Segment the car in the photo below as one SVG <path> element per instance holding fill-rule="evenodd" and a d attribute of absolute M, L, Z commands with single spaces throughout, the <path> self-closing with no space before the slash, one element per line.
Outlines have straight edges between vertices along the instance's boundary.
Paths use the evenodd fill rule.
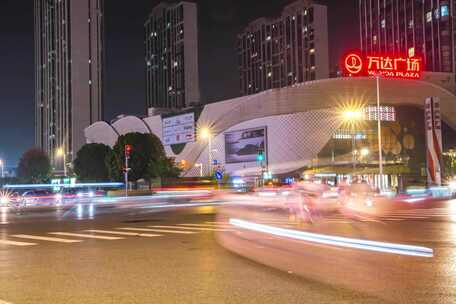
<path fill-rule="evenodd" d="M 54 203 L 59 200 L 59 199 L 58 195 L 54 194 L 54 193 L 48 190 L 32 190 L 24 192 L 20 197 L 20 201 L 26 206 L 27 205 L 39 204 L 44 203 Z"/>

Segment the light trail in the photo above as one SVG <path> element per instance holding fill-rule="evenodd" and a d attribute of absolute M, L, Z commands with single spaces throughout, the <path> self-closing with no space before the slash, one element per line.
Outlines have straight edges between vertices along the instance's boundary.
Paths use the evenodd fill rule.
<path fill-rule="evenodd" d="M 234 226 L 245 229 L 264 233 L 268 233 L 277 236 L 317 243 L 334 246 L 387 253 L 423 257 L 433 257 L 433 250 L 425 247 L 401 244 L 374 241 L 350 238 L 327 235 L 281 228 L 250 222 L 238 219 L 230 219 L 229 222 Z"/>

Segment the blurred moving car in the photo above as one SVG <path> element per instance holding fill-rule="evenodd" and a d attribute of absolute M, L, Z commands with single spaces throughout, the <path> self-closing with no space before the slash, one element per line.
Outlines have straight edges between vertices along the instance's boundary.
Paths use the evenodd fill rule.
<path fill-rule="evenodd" d="M 30 205 L 44 203 L 54 203 L 60 199 L 58 195 L 56 195 L 50 191 L 48 190 L 30 190 L 32 191 L 27 191 L 22 194 L 19 199 L 22 204 L 26 205 Z"/>

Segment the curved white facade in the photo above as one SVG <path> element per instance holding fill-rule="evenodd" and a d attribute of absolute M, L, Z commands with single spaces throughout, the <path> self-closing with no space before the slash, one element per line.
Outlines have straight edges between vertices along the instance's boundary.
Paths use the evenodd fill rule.
<path fill-rule="evenodd" d="M 197 121 L 197 128 L 209 127 L 213 133 L 212 146 L 213 151 L 212 156 L 231 174 L 244 175 L 258 174 L 261 170 L 256 162 L 231 164 L 225 164 L 225 142 L 224 133 L 232 131 L 260 127 L 267 127 L 267 152 L 269 168 L 273 174 L 293 171 L 309 164 L 326 143 L 339 126 L 336 108 L 342 103 L 353 101 L 365 104 L 376 104 L 376 91 L 375 78 L 337 78 L 309 82 L 287 88 L 270 90 L 253 95 L 223 101 L 206 105 Z M 380 85 L 381 105 L 410 105 L 423 107 L 425 98 L 431 96 L 440 98 L 443 120 L 456 130 L 456 96 L 443 88 L 429 82 L 397 79 L 382 79 Z M 97 122 L 85 130 L 87 142 L 100 142 L 111 146 L 114 144 L 113 131 L 118 134 L 125 134 L 129 132 L 151 132 L 162 139 L 162 126 L 160 115 L 141 119 L 129 116 L 118 120 L 111 126 L 105 123 Z M 175 155 L 169 146 L 165 146 L 166 153 L 179 161 L 184 160 L 191 165 L 199 163 L 203 164 L 204 172 L 209 172 L 207 141 L 200 141 L 186 144 L 181 153 Z M 192 166 L 183 175 L 194 176 L 199 175 L 199 169 Z"/>

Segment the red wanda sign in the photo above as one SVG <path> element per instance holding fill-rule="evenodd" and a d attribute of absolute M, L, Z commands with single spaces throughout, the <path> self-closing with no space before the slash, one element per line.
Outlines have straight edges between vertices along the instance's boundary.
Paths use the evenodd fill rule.
<path fill-rule="evenodd" d="M 422 68 L 422 62 L 421 58 L 413 57 L 382 56 L 370 56 L 372 55 L 364 56 L 357 53 L 349 53 L 344 58 L 343 64 L 345 73 L 349 76 L 381 76 L 390 78 L 394 78 L 417 79 L 421 78 Z"/>

